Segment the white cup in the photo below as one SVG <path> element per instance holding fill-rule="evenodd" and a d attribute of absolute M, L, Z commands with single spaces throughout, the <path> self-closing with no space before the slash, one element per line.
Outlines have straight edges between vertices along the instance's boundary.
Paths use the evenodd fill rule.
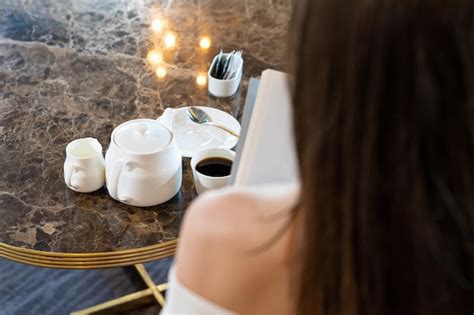
<path fill-rule="evenodd" d="M 196 170 L 198 163 L 208 158 L 214 158 L 218 157 L 227 159 L 233 162 L 235 157 L 235 152 L 231 150 L 227 149 L 217 148 L 212 148 L 210 149 L 206 149 L 198 152 L 192 157 L 191 162 L 191 166 L 193 174 L 195 188 L 198 194 L 200 194 L 208 190 L 220 188 L 229 185 L 230 181 L 230 174 L 227 176 L 218 177 L 210 176 L 201 173 Z"/>
<path fill-rule="evenodd" d="M 64 165 L 64 179 L 67 186 L 74 191 L 86 193 L 100 189 L 105 183 L 105 163 L 102 151 L 102 147 L 96 138 L 80 138 L 69 143 L 66 148 L 66 157 Z"/>
<path fill-rule="evenodd" d="M 237 91 L 241 81 L 243 68 L 243 58 L 239 56 L 239 64 L 236 76 L 231 79 L 224 80 L 215 78 L 211 74 L 211 70 L 217 61 L 218 55 L 214 57 L 214 58 L 209 69 L 208 74 L 208 91 L 213 95 L 217 97 L 229 97 L 235 94 Z M 224 58 L 229 54 L 223 54 Z"/>

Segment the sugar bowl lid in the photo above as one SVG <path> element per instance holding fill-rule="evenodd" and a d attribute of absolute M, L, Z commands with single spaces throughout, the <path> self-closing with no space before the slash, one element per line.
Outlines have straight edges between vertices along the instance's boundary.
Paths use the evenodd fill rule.
<path fill-rule="evenodd" d="M 124 123 L 118 126 L 112 133 L 112 141 L 120 148 L 129 152 L 139 154 L 150 154 L 161 150 L 168 146 L 172 139 L 172 135 L 170 130 L 158 121 L 150 119 L 136 119 Z"/>

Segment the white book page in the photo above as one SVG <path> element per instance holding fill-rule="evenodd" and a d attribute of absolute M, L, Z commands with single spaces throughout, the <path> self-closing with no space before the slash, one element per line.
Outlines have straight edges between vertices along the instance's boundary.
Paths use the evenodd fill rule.
<path fill-rule="evenodd" d="M 288 78 L 285 73 L 272 70 L 265 70 L 262 75 L 258 91 L 242 151 L 235 179 L 234 185 L 241 186 L 259 186 L 263 184 L 287 184 L 298 183 L 298 170 L 293 137 L 291 100 L 288 85 Z"/>

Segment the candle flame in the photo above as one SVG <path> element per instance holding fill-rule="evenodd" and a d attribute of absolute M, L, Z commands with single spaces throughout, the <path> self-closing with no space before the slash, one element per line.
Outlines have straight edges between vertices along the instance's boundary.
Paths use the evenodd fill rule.
<path fill-rule="evenodd" d="M 146 57 L 148 62 L 152 65 L 156 65 L 162 62 L 163 60 L 163 53 L 160 51 L 156 50 L 152 50 L 148 52 L 147 57 Z"/>
<path fill-rule="evenodd" d="M 167 72 L 166 68 L 162 66 L 160 66 L 156 69 L 156 73 L 155 71 L 157 77 L 160 78 L 164 78 L 166 76 Z"/>
<path fill-rule="evenodd" d="M 206 85 L 207 81 L 207 76 L 204 74 L 198 74 L 196 78 L 196 84 L 200 86 L 202 86 Z"/>
<path fill-rule="evenodd" d="M 176 36 L 172 33 L 168 33 L 165 35 L 164 42 L 164 43 L 167 48 L 171 48 L 171 47 L 175 46 L 176 42 Z"/>
<path fill-rule="evenodd" d="M 209 36 L 203 36 L 200 41 L 199 44 L 202 49 L 208 49 L 211 45 L 211 40 Z"/>
<path fill-rule="evenodd" d="M 160 33 L 163 28 L 163 23 L 160 19 L 156 19 L 152 21 L 151 26 L 152 30 L 156 33 Z"/>

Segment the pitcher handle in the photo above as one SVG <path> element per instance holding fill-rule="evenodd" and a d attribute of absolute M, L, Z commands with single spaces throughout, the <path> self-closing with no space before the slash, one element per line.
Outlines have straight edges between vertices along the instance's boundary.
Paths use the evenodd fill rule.
<path fill-rule="evenodd" d="M 109 192 L 109 193 L 113 198 L 121 200 L 118 197 L 118 184 L 120 176 L 124 167 L 124 166 L 129 162 L 124 159 L 118 159 L 114 164 L 111 171 L 110 177 L 110 181 L 107 182 L 107 188 Z"/>
<path fill-rule="evenodd" d="M 79 171 L 79 168 L 76 166 L 72 166 L 67 170 L 66 175 L 66 182 L 67 186 L 72 188 L 76 190 L 81 188 L 80 187 L 79 185 L 72 185 L 71 181 L 72 179 L 72 174 Z"/>

